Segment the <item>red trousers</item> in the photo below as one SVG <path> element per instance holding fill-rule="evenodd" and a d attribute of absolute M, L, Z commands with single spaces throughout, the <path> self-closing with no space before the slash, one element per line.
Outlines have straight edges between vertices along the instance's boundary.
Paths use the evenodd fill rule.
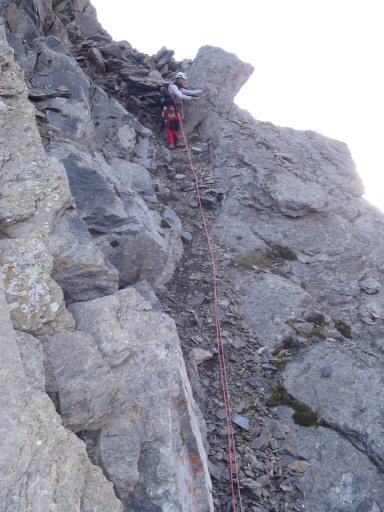
<path fill-rule="evenodd" d="M 178 130 L 174 130 L 170 129 L 169 124 L 168 122 L 168 127 L 167 134 L 168 144 L 172 144 L 174 145 L 178 143 L 180 135 L 180 133 Z"/>
<path fill-rule="evenodd" d="M 167 135 L 168 143 L 173 145 L 177 144 L 180 137 L 180 131 L 179 133 L 180 125 L 180 117 L 179 113 L 175 110 L 173 106 L 169 106 L 167 110 Z"/>
<path fill-rule="evenodd" d="M 179 122 L 177 119 L 177 121 L 173 119 L 168 119 L 168 127 L 167 125 L 168 131 L 167 129 L 168 144 L 177 144 L 179 140 L 180 136 L 179 126 Z"/>

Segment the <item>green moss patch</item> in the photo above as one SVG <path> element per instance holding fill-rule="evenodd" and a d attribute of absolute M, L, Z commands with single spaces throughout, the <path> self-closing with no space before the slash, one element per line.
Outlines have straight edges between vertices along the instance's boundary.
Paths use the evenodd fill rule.
<path fill-rule="evenodd" d="M 314 313 L 304 318 L 306 321 L 312 323 L 316 325 L 316 326 L 323 327 L 327 324 L 323 315 L 319 313 Z"/>
<path fill-rule="evenodd" d="M 248 251 L 234 259 L 233 262 L 234 266 L 244 268 L 252 268 L 253 266 L 257 266 L 262 268 L 269 267 L 270 263 L 263 252 L 259 250 L 254 250 L 252 251 Z"/>
<path fill-rule="evenodd" d="M 296 424 L 304 427 L 319 426 L 320 422 L 318 415 L 307 406 L 294 398 L 285 390 L 285 388 L 278 384 L 273 384 L 270 389 L 270 393 L 266 400 L 266 404 L 270 407 L 276 407 L 280 405 L 284 405 L 294 409 L 293 419 Z"/>
<path fill-rule="evenodd" d="M 257 249 L 248 251 L 237 257 L 233 261 L 234 266 L 248 269 L 256 266 L 261 268 L 265 268 L 274 265 L 282 265 L 286 261 L 292 261 L 297 260 L 297 256 L 290 248 L 279 245 L 274 245 L 269 249 L 265 251 Z"/>
<path fill-rule="evenodd" d="M 338 319 L 333 319 L 333 321 L 337 330 L 345 337 L 349 339 L 352 339 L 352 327 L 342 320 Z"/>

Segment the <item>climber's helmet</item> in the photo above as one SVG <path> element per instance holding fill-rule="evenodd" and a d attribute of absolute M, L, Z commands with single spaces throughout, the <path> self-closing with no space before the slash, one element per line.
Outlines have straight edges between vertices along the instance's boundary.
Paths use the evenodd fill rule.
<path fill-rule="evenodd" d="M 181 79 L 185 80 L 187 79 L 186 74 L 182 72 L 178 72 L 177 74 L 176 72 L 175 78 L 177 79 Z"/>

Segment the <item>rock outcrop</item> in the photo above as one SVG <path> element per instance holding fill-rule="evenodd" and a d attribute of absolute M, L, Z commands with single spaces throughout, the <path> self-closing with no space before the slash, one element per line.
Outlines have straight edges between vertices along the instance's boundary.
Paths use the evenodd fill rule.
<path fill-rule="evenodd" d="M 105 479 L 101 469 L 92 464 L 88 458 L 84 444 L 71 432 L 62 426 L 60 418 L 45 391 L 43 356 L 39 340 L 23 332 L 16 332 L 8 312 L 2 280 L 0 286 L 0 339 L 2 359 L 0 378 L 1 389 L 0 398 L 1 413 L 0 417 L 1 445 L 0 467 L 2 478 L 0 489 L 0 507 L 2 511 L 42 510 L 72 510 L 91 511 L 99 508 L 107 512 L 123 512 L 122 503 L 116 498 L 112 484 Z"/>
<path fill-rule="evenodd" d="M 148 169 L 156 169 L 154 157 L 157 148 L 153 133 L 87 77 L 70 52 L 70 40 L 96 33 L 104 40 L 109 38 L 97 22 L 89 2 L 66 3 L 34 2 L 30 4 L 2 3 L 11 42 L 25 73 L 14 63 L 14 50 L 8 45 L 3 20 L 0 27 L 1 194 L 1 264 L 4 283 L 2 351 L 2 474 L 7 475 L 1 487 L 1 510 L 141 510 L 213 510 L 210 480 L 201 430 L 205 424 L 193 398 L 173 321 L 163 313 L 152 311 L 152 306 L 133 288 L 117 289 L 147 279 L 142 289 L 154 294 L 150 285 L 160 289 L 169 279 L 182 252 L 181 223 L 175 213 L 158 204 Z M 73 20 L 63 26 L 64 12 L 73 14 Z M 48 35 L 47 24 L 61 36 Z"/>
<path fill-rule="evenodd" d="M 232 418 L 239 445 L 238 482 L 249 510 L 383 512 L 384 478 L 382 373 L 384 344 L 384 216 L 362 198 L 363 188 L 346 145 L 310 131 L 303 132 L 259 122 L 233 104 L 234 98 L 254 69 L 233 55 L 209 46 L 201 48 L 195 60 L 177 63 L 165 47 L 152 57 L 142 54 L 125 41 L 115 42 L 103 29 L 89 0 L 0 1 L 0 259 L 2 272 L 0 296 L 2 360 L 0 368 L 1 392 L 1 510 L 160 511 L 204 512 L 231 509 L 224 405 L 218 397 L 218 362 L 213 340 L 212 275 L 200 237 L 202 228 L 186 159 L 182 152 L 172 155 L 164 148 L 157 106 L 158 87 L 168 82 L 176 69 L 186 70 L 191 84 L 205 86 L 206 93 L 186 111 L 185 127 L 195 156 L 204 167 L 199 178 L 220 261 L 219 278 L 226 296 L 219 303 L 225 354 L 229 353 L 230 395 L 236 398 Z M 188 380 L 177 329 L 187 358 Z M 195 399 L 205 411 L 206 425 Z"/>
<path fill-rule="evenodd" d="M 381 420 L 384 403 L 381 391 L 383 356 L 384 313 L 382 294 L 384 279 L 384 216 L 362 198 L 363 188 L 346 145 L 312 132 L 301 132 L 255 121 L 245 112 L 230 104 L 233 95 L 238 89 L 238 83 L 234 83 L 232 96 L 227 93 L 227 79 L 214 74 L 209 79 L 211 89 L 202 112 L 196 109 L 192 116 L 190 129 L 197 127 L 204 140 L 209 143 L 217 183 L 223 188 L 225 197 L 214 227 L 216 238 L 226 245 L 228 259 L 232 259 L 232 283 L 239 299 L 238 313 L 246 326 L 256 334 L 261 345 L 265 346 L 260 359 L 282 357 L 283 366 L 275 378 L 281 401 L 298 409 L 305 407 L 317 417 L 317 422 L 333 432 L 295 426 L 292 443 L 297 457 L 314 465 L 316 459 L 327 460 L 328 475 L 314 468 L 300 480 L 304 510 L 381 510 L 383 487 L 383 424 Z M 188 72 L 192 79 L 203 76 L 205 68 L 214 69 L 213 54 L 220 68 L 235 70 L 238 82 L 247 78 L 248 68 L 231 55 L 222 51 L 202 48 Z M 331 469 L 346 459 L 361 458 L 363 453 L 364 462 L 347 467 L 340 466 L 337 474 Z M 321 497 L 321 488 L 326 488 L 331 480 L 335 489 L 326 497 Z M 309 448 L 315 438 L 321 445 L 319 455 Z M 222 92 L 223 105 L 218 106 L 213 99 Z"/>

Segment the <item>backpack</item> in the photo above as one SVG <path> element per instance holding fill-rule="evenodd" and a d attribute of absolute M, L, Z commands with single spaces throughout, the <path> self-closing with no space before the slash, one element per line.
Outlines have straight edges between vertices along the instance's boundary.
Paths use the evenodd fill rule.
<path fill-rule="evenodd" d="M 183 119 L 183 111 L 182 102 L 175 97 L 169 93 L 168 89 L 170 84 L 166 85 L 160 86 L 159 91 L 160 92 L 159 99 L 159 104 L 161 111 L 161 116 L 164 121 L 166 121 L 165 126 L 163 122 L 163 128 L 167 125 L 168 115 L 170 112 L 170 107 L 174 107 L 174 112 L 177 112 L 180 117 L 177 119 Z M 171 123 L 179 123 L 179 121 L 174 120 L 172 121 L 170 120 Z M 179 128 L 175 126 L 173 129 L 178 130 Z"/>
<path fill-rule="evenodd" d="M 164 86 L 160 86 L 160 94 L 159 103 L 161 108 L 166 107 L 170 105 L 175 106 L 175 103 L 173 97 L 169 94 L 168 89 L 168 85 Z"/>

